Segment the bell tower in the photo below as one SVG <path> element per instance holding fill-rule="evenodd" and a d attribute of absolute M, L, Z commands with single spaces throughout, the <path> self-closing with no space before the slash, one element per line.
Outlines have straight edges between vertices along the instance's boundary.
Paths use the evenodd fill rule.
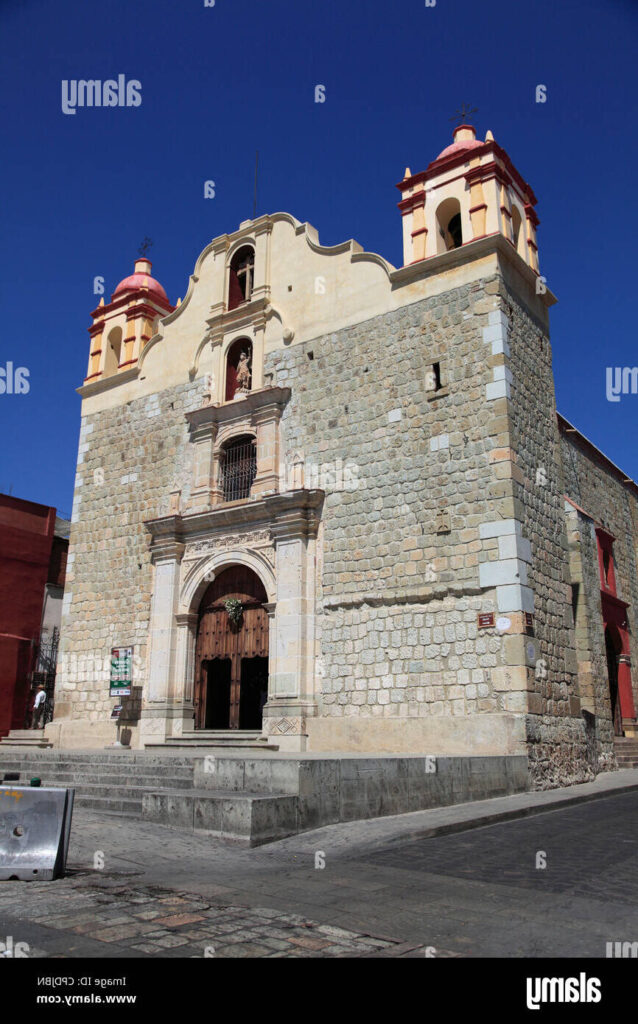
<path fill-rule="evenodd" d="M 169 314 L 174 308 L 169 301 L 164 288 L 151 274 L 152 264 L 145 256 L 135 260 L 134 273 L 121 281 L 113 293 L 109 304 L 104 304 L 104 298 L 91 314 L 94 322 L 89 329 L 91 344 L 88 372 L 84 384 L 92 384 L 108 377 L 112 377 L 135 366 L 144 347 L 156 331 L 158 320 Z"/>
<path fill-rule="evenodd" d="M 403 196 L 398 205 L 402 215 L 404 266 L 436 256 L 481 238 L 499 233 L 506 238 L 535 273 L 539 273 L 536 228 L 539 222 L 535 210 L 536 198 L 532 190 L 516 169 L 505 151 L 488 131 L 483 142 L 477 140 L 475 127 L 463 123 L 455 129 L 453 140 L 424 171 L 414 174 L 407 168 L 403 179 L 397 186 Z"/>

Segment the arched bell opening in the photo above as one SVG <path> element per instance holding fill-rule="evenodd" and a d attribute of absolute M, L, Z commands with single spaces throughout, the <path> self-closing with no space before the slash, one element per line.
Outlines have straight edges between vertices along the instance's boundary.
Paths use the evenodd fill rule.
<path fill-rule="evenodd" d="M 106 351 L 104 372 L 107 376 L 116 373 L 119 367 L 121 357 L 122 339 L 122 329 L 114 326 L 108 334 L 106 344 Z"/>
<path fill-rule="evenodd" d="M 441 203 L 437 209 L 436 215 L 437 225 L 437 253 L 442 253 L 460 247 L 463 243 L 460 202 L 454 198 L 448 198 Z"/>
<path fill-rule="evenodd" d="M 255 572 L 246 566 L 234 565 L 220 572 L 204 593 L 200 604 L 196 646 L 195 673 L 195 728 L 200 729 L 261 730 L 263 709 L 268 692 L 269 619 L 265 605 L 268 600 L 263 584 Z"/>
<path fill-rule="evenodd" d="M 236 308 L 244 302 L 249 301 L 252 295 L 255 257 L 254 249 L 249 245 L 244 245 L 232 257 L 229 269 L 228 311 Z"/>

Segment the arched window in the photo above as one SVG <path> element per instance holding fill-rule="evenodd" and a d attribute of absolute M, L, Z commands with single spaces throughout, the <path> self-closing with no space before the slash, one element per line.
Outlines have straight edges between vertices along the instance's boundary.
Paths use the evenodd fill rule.
<path fill-rule="evenodd" d="M 251 246 L 247 245 L 240 248 L 233 257 L 230 264 L 228 304 L 228 311 L 236 308 L 242 303 L 250 300 L 252 294 L 254 274 L 254 251 Z"/>
<path fill-rule="evenodd" d="M 119 327 L 115 327 L 108 334 L 106 345 L 105 368 L 105 375 L 111 375 L 117 372 L 120 363 L 122 340 L 122 329 Z"/>
<path fill-rule="evenodd" d="M 460 204 L 457 199 L 450 198 L 443 201 L 438 208 L 436 214 L 438 234 L 437 241 L 437 253 L 442 253 L 460 247 L 463 243 Z"/>
<path fill-rule="evenodd" d="M 512 209 L 512 220 L 513 242 L 514 246 L 519 254 L 524 256 L 524 238 L 522 230 L 522 220 L 521 215 L 516 205 L 514 205 Z"/>
<path fill-rule="evenodd" d="M 252 382 L 252 342 L 246 338 L 240 338 L 233 342 L 228 351 L 226 361 L 226 379 L 225 400 L 230 401 L 239 393 L 246 393 L 251 390 Z"/>
<path fill-rule="evenodd" d="M 256 474 L 256 443 L 254 438 L 248 435 L 241 436 L 228 442 L 222 449 L 220 457 L 221 481 L 223 500 L 227 502 L 249 498 L 252 484 Z"/>
<path fill-rule="evenodd" d="M 610 567 L 611 557 L 609 549 L 605 549 L 603 552 L 603 562 L 604 582 L 606 586 L 609 586 L 609 573 Z"/>

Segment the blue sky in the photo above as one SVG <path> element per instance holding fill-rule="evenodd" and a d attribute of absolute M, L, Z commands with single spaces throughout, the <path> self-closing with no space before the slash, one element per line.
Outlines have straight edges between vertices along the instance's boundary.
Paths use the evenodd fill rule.
<path fill-rule="evenodd" d="M 615 404 L 605 398 L 605 368 L 638 365 L 634 307 L 637 222 L 636 60 L 638 5 L 627 0 L 537 0 L 523 4 L 501 0 L 439 0 L 430 8 L 421 0 L 218 0 L 209 9 L 199 0 L 1 0 L 2 190 L 0 297 L 2 312 L 0 363 L 29 368 L 30 393 L 0 396 L 0 491 L 71 510 L 80 410 L 78 387 L 86 374 L 94 276 L 104 276 L 107 298 L 132 267 L 141 240 L 150 235 L 154 272 L 173 301 L 184 294 L 197 257 L 208 241 L 252 216 L 255 149 L 261 154 L 257 214 L 285 210 L 315 226 L 324 245 L 352 237 L 398 266 L 401 262 L 401 229 L 396 186 L 406 165 L 421 171 L 451 140 L 451 117 L 462 102 L 479 109 L 474 121 L 481 138 L 489 128 L 538 195 L 540 268 L 560 302 L 550 313 L 558 408 L 632 477 L 638 479 L 635 430 L 638 395 L 625 395 Z M 142 105 L 136 108 L 86 108 L 66 116 L 61 109 L 61 80 L 116 78 L 119 73 L 142 83 Z M 205 200 L 203 182 L 215 180 L 216 198 Z M 325 84 L 326 103 L 314 103 L 315 85 Z M 547 86 L 547 103 L 535 103 L 536 85 Z"/>

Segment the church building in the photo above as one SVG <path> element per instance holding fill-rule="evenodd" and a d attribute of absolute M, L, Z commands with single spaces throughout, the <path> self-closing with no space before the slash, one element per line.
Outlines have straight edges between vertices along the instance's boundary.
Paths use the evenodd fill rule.
<path fill-rule="evenodd" d="M 555 299 L 541 274 L 535 193 L 490 131 L 482 142 L 472 126 L 461 125 L 436 160 L 398 183 L 404 264 L 398 269 L 352 240 L 324 248 L 315 229 L 284 212 L 258 217 L 211 241 L 197 259 L 184 299 L 173 306 L 145 256 L 91 315 L 89 367 L 81 388 L 82 415 L 54 718 L 46 728 L 47 741 L 62 749 L 105 748 L 119 738 L 133 748 L 203 745 L 330 755 L 527 756 L 529 785 L 547 787 L 587 780 L 615 765 L 615 738 L 636 736 L 636 693 L 631 667 L 637 588 L 638 487 L 556 410 L 548 313 Z M 112 687 L 112 665 L 121 651 L 129 651 L 130 686 Z"/>

